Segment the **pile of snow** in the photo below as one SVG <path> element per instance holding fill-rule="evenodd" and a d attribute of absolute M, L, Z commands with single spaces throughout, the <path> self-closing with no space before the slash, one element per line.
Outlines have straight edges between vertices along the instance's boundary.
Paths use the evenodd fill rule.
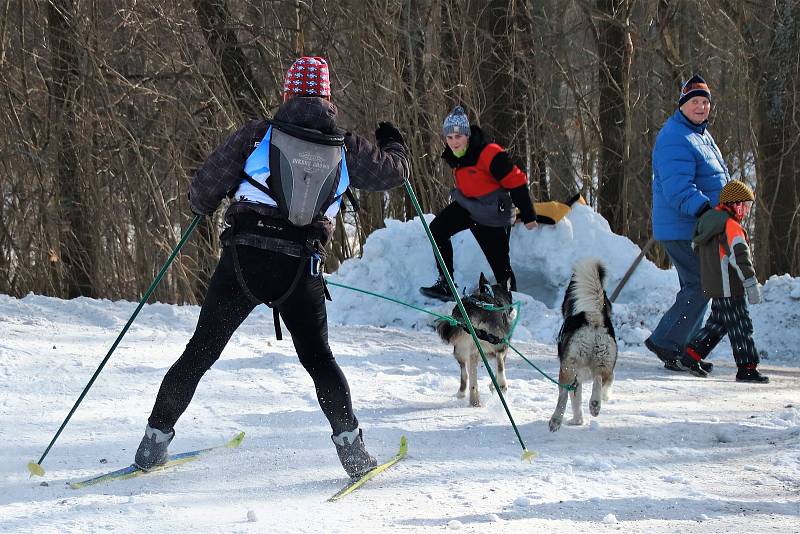
<path fill-rule="evenodd" d="M 576 205 L 567 217 L 554 226 L 541 225 L 532 232 L 517 224 L 511 234 L 511 259 L 519 290 L 514 297 L 522 303 L 521 319 L 515 334 L 515 340 L 552 344 L 560 325 L 560 304 L 575 262 L 583 257 L 596 256 L 604 262 L 608 271 L 607 290 L 609 296 L 642 250 L 628 238 L 613 233 L 605 219 L 586 205 Z M 405 222 L 386 220 L 386 227 L 371 234 L 365 244 L 362 258 L 348 259 L 331 278 L 332 282 L 381 294 L 444 315 L 451 314 L 453 305 L 427 299 L 419 293 L 418 287 L 432 284 L 437 276 L 433 254 L 419 218 Z M 620 347 L 639 348 L 673 301 L 680 285 L 675 269 L 663 270 L 644 258 L 619 295 L 614 307 L 614 323 Z M 755 330 L 755 340 L 764 360 L 779 362 L 800 362 L 800 329 L 792 326 L 800 323 L 800 279 L 785 275 L 771 277 L 764 286 L 764 302 L 750 308 Z M 347 325 L 365 325 L 418 329 L 430 329 L 435 316 L 344 288 L 331 285 L 332 302 L 328 304 L 331 322 Z M 462 291 L 475 289 L 481 271 L 491 278 L 491 269 L 471 233 L 464 231 L 453 238 L 456 283 Z M 727 338 L 712 357 L 719 353 L 731 354 Z M 429 224 L 433 215 L 426 215 Z"/>

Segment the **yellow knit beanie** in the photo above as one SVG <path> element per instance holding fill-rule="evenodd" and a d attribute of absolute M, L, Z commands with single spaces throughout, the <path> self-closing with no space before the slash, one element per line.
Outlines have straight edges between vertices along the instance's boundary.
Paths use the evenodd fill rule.
<path fill-rule="evenodd" d="M 722 189 L 719 197 L 720 203 L 724 204 L 747 201 L 754 201 L 754 195 L 752 189 L 742 181 L 736 180 L 732 180 L 725 185 Z"/>

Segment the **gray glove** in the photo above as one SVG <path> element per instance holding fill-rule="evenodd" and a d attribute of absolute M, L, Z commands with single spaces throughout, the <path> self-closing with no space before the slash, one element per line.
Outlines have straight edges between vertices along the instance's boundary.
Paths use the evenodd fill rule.
<path fill-rule="evenodd" d="M 756 278 L 752 277 L 747 279 L 743 281 L 743 285 L 746 293 L 749 304 L 757 304 L 761 303 L 762 299 L 762 292 L 761 287 Z"/>

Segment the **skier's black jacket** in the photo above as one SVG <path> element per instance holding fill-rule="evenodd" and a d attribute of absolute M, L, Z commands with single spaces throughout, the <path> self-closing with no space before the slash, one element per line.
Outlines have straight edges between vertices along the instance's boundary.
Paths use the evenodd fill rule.
<path fill-rule="evenodd" d="M 275 120 L 315 130 L 325 134 L 343 135 L 351 187 L 375 191 L 385 191 L 401 185 L 408 176 L 410 167 L 406 147 L 400 142 L 386 139 L 380 147 L 361 136 L 341 130 L 337 125 L 337 107 L 329 101 L 320 97 L 297 96 L 281 105 L 275 116 Z M 325 245 L 330 241 L 334 222 L 322 216 L 299 232 L 284 220 L 277 208 L 258 203 L 234 201 L 225 212 L 225 221 L 236 230 L 223 232 L 223 245 L 242 244 L 302 257 L 323 252 Z M 266 133 L 270 123 L 266 120 L 250 121 L 227 138 L 207 159 L 194 175 L 190 188 L 190 205 L 194 213 L 205 215 L 213 213 L 225 197 L 235 190 L 244 177 L 244 166 L 247 159 Z M 262 228 L 266 226 L 275 230 L 271 235 L 248 230 L 255 227 Z M 289 237 L 281 239 L 281 234 Z"/>

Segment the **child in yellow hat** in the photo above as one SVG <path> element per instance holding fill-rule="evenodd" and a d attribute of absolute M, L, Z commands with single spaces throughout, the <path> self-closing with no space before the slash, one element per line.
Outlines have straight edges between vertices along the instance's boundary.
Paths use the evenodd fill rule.
<path fill-rule="evenodd" d="M 745 298 L 751 305 L 761 303 L 761 289 L 755 274 L 747 235 L 741 224 L 750 209 L 754 199 L 753 191 L 743 182 L 733 179 L 721 189 L 719 205 L 703 214 L 697 221 L 693 239 L 693 243 L 700 259 L 703 293 L 712 300 L 711 314 L 703 327 L 685 349 L 679 364 L 697 377 L 706 377 L 708 373 L 699 364 L 716 346 L 724 335 L 728 335 L 738 369 L 735 380 L 742 382 L 767 383 L 770 379 L 758 372 L 759 355 L 752 338 L 753 328 Z"/>

